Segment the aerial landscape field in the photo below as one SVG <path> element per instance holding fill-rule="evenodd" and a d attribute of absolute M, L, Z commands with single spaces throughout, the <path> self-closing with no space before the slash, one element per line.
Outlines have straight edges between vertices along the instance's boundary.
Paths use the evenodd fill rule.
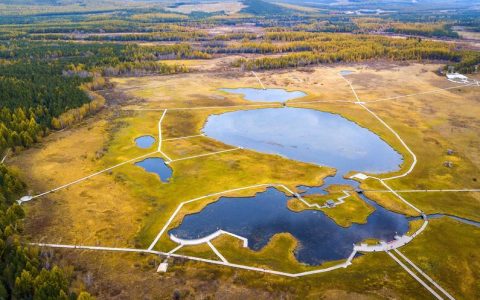
<path fill-rule="evenodd" d="M 480 299 L 480 2 L 463 0 L 376 0 L 370 1 L 222 0 L 0 0 L 0 299 Z"/>

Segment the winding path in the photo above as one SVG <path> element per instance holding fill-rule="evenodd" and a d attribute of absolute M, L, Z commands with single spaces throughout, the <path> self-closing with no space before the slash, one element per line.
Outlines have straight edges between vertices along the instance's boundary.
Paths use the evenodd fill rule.
<path fill-rule="evenodd" d="M 420 213 L 424 222 L 420 228 L 411 236 L 406 236 L 398 237 L 395 241 L 388 243 L 382 243 L 379 245 L 369 246 L 365 245 L 355 246 L 354 250 L 363 251 L 371 250 L 376 251 L 386 251 L 388 255 L 410 274 L 415 279 L 423 286 L 434 296 L 438 299 L 443 299 L 438 293 L 429 286 L 394 255 L 389 250 L 393 250 L 403 258 L 431 283 L 451 300 L 455 299 L 449 294 L 427 275 L 396 249 L 406 244 L 422 232 L 428 226 L 428 219 L 424 212 L 419 209 L 402 197 L 385 182 L 386 181 L 399 178 L 404 177 L 411 173 L 417 162 L 417 158 L 415 154 L 408 146 L 398 133 L 370 109 L 366 107 L 364 103 L 360 102 L 358 97 L 351 83 L 341 75 L 344 80 L 348 82 L 357 100 L 357 104 L 364 108 L 389 130 L 389 131 L 395 135 L 411 156 L 413 160 L 409 168 L 404 172 L 398 175 L 385 178 L 370 177 L 378 180 L 391 192 L 414 210 Z"/>
<path fill-rule="evenodd" d="M 369 177 L 380 181 L 387 189 L 381 191 L 392 193 L 422 216 L 424 222 L 420 229 L 410 236 L 404 235 L 388 243 L 383 243 L 376 245 L 355 245 L 351 254 L 346 261 L 331 267 L 296 273 L 290 273 L 230 263 L 210 241 L 223 234 L 229 234 L 243 241 L 244 246 L 248 246 L 248 239 L 220 230 L 207 237 L 197 240 L 183 240 L 171 235 L 171 239 L 179 244 L 168 253 L 154 250 L 154 248 L 184 205 L 195 201 L 253 188 L 264 188 L 272 186 L 282 188 L 308 206 L 322 208 L 317 204 L 311 204 L 306 201 L 298 194 L 293 192 L 282 184 L 261 184 L 213 193 L 180 203 L 163 227 L 156 236 L 147 249 L 107 247 L 74 245 L 35 243 L 31 243 L 36 246 L 45 247 L 101 251 L 145 253 L 170 257 L 177 257 L 236 268 L 290 277 L 298 277 L 325 272 L 348 267 L 351 263 L 357 252 L 367 252 L 384 251 L 438 299 L 442 299 L 438 293 L 431 288 L 421 279 L 416 275 L 390 251 L 392 250 L 402 258 L 439 290 L 450 299 L 454 298 L 449 294 L 401 253 L 396 249 L 408 243 L 424 230 L 428 224 L 427 216 L 419 209 L 402 197 L 399 193 L 418 192 L 479 192 L 479 189 L 426 190 L 405 190 L 395 191 L 385 182 L 406 176 L 411 173 L 417 162 L 417 158 L 415 154 L 408 146 L 398 133 L 370 109 L 365 105 L 368 103 L 393 100 L 419 95 L 470 86 L 470 84 L 406 95 L 381 99 L 365 102 L 361 101 L 352 84 L 345 77 L 340 76 L 347 82 L 355 97 L 355 101 L 333 100 L 329 102 L 355 103 L 367 111 L 389 130 L 393 134 L 412 157 L 412 162 L 408 169 L 401 174 L 385 178 Z M 202 136 L 203 134 L 162 140 L 162 125 L 167 109 L 131 109 L 132 111 L 164 111 L 158 123 L 158 133 L 159 139 L 157 151 L 146 154 L 129 160 L 43 193 L 30 197 L 34 199 L 67 187 L 120 166 L 157 153 L 161 154 L 166 158 L 168 163 L 238 150 L 243 148 L 235 148 L 171 160 L 162 150 L 163 141 L 191 138 Z M 186 245 L 202 244 L 207 243 L 220 260 L 205 259 L 197 257 L 178 254 L 174 253 Z M 179 108 L 169 108 L 167 110 L 200 109 L 212 109 L 219 108 L 223 109 L 235 107 L 267 107 L 271 106 L 280 107 L 280 103 L 264 104 Z M 310 101 L 308 102 L 291 102 L 295 104 L 325 102 L 330 101 Z M 265 88 L 256 74 L 252 72 L 263 87 Z M 346 197 L 350 196 L 348 192 L 344 192 Z"/>

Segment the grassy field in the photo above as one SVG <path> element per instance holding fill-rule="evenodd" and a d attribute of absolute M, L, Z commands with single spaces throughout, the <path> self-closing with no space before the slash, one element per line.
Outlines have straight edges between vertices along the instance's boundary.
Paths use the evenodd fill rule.
<path fill-rule="evenodd" d="M 155 273 L 156 268 L 161 261 L 157 256 L 130 254 L 94 253 L 87 251 L 57 251 L 54 256 L 59 260 L 72 261 L 75 265 L 88 270 L 94 280 L 89 286 L 101 299 L 116 296 L 125 298 L 134 297 L 152 297 L 152 295 L 164 295 L 167 299 L 177 292 L 187 297 L 197 296 L 219 298 L 227 296 L 232 297 L 254 297 L 258 299 L 284 298 L 331 299 L 369 299 L 390 298 L 413 299 L 431 299 L 432 296 L 385 253 L 377 253 L 357 257 L 349 268 L 326 273 L 295 279 L 246 271 L 177 259 L 170 259 L 168 273 Z M 480 234 L 478 228 L 446 219 L 437 219 L 432 221 L 424 234 L 400 250 L 456 298 L 474 299 L 478 297 L 478 286 L 474 279 L 478 277 L 478 252 L 473 250 L 479 246 Z M 275 238 L 288 244 L 288 240 L 283 234 Z M 85 279 L 80 276 L 77 280 L 79 286 L 85 285 Z M 215 241 L 215 245 L 220 248 L 223 241 Z M 226 256 L 230 254 L 226 249 L 222 249 Z M 227 258 L 234 260 L 235 253 Z M 260 259 L 257 263 L 261 265 L 264 261 Z"/>
<path fill-rule="evenodd" d="M 405 177 L 388 182 L 394 189 L 447 189 L 480 188 L 478 179 L 479 169 L 479 137 L 474 133 L 480 131 L 478 119 L 478 91 L 475 86 L 404 98 L 394 101 L 383 101 L 366 105 L 396 130 L 417 156 L 418 162 L 412 173 Z M 380 70 L 362 70 L 360 75 L 347 75 L 363 102 L 406 94 L 419 93 L 455 85 L 432 73 L 438 67 L 434 65 L 412 65 L 405 68 L 391 68 Z M 443 212 L 478 220 L 480 216 L 477 208 L 480 204 L 479 193 L 435 193 L 421 194 L 405 194 L 405 198 L 427 213 Z M 405 159 L 402 171 L 411 164 L 411 158 L 395 137 L 381 124 L 360 107 L 351 104 L 325 103 L 309 104 L 299 104 L 295 106 L 308 107 L 340 114 L 375 132 L 401 153 Z M 373 193 L 366 193 L 382 205 L 394 210 L 408 212 L 406 207 L 388 195 Z M 386 189 L 377 183 L 370 180 L 362 184 L 363 189 Z M 454 167 L 450 168 L 444 166 L 445 161 L 451 161 Z M 447 149 L 454 149 L 454 155 L 447 155 Z M 381 176 L 385 177 L 401 173 L 401 171 Z"/>
<path fill-rule="evenodd" d="M 168 183 L 163 183 L 154 175 L 130 163 L 27 204 L 26 231 L 32 241 L 110 246 L 147 247 L 181 202 L 221 191 L 265 183 L 281 183 L 296 191 L 298 185 L 318 186 L 326 176 L 334 174 L 332 169 L 247 150 L 236 151 L 170 163 L 173 173 Z M 226 294 L 247 297 L 254 295 L 258 298 L 278 297 L 345 298 L 430 298 L 428 293 L 383 252 L 357 257 L 351 267 L 301 279 L 290 279 L 175 259 L 166 274 L 154 274 L 159 258 L 147 255 L 71 252 L 61 251 L 58 255 L 90 271 L 97 280 L 89 286 L 102 298 L 152 295 L 161 291 L 219 297 Z M 452 90 L 366 105 L 397 131 L 417 155 L 418 164 L 409 176 L 387 182 L 395 189 L 458 188 L 479 188 L 478 176 L 480 167 L 478 91 L 473 88 L 460 88 Z M 164 111 L 136 111 L 108 109 L 72 129 L 52 134 L 39 146 L 12 156 L 7 162 L 18 169 L 34 194 L 42 192 L 127 160 L 156 151 L 157 143 L 147 150 L 135 147 L 134 138 L 148 134 L 158 139 L 158 122 Z M 366 101 L 425 91 L 454 85 L 431 72 L 440 66 L 413 64 L 408 66 L 374 65 L 342 65 L 293 71 L 262 72 L 258 75 L 266 87 L 279 87 L 307 92 L 307 97 L 292 101 L 288 105 L 337 113 L 373 131 L 403 155 L 404 161 L 399 171 L 376 176 L 386 177 L 404 172 L 411 164 L 412 158 L 391 132 L 360 106 L 343 102 L 303 102 L 336 100 L 354 101 L 349 85 L 338 74 L 343 69 L 357 71 L 348 77 L 362 100 Z M 163 151 L 173 159 L 224 150 L 232 147 L 206 137 L 175 140 L 169 139 L 200 134 L 208 116 L 243 108 L 225 106 L 253 104 L 236 95 L 228 95 L 217 90 L 224 87 L 258 87 L 259 83 L 251 73 L 199 72 L 181 75 L 112 79 L 117 89 L 137 101 L 126 103 L 123 108 L 169 108 L 162 124 Z M 432 275 L 439 271 L 436 280 L 450 290 L 477 298 L 478 288 L 473 281 L 480 276 L 470 261 L 478 260 L 472 250 L 478 247 L 478 229 L 446 219 L 433 220 L 421 236 L 401 250 L 413 259 L 417 257 L 422 268 Z M 296 262 L 293 252 L 298 243 L 289 234 L 279 234 L 274 237 L 265 248 L 258 252 L 241 247 L 238 240 L 223 236 L 212 242 L 228 260 L 280 270 L 299 271 L 312 268 Z M 479 220 L 479 193 L 410 193 L 403 196 L 427 213 L 439 212 Z M 373 209 L 354 194 L 341 206 L 322 210 L 342 227 L 364 222 Z M 410 215 L 418 214 L 392 194 L 372 191 L 365 194 L 388 209 Z M 186 214 L 197 212 L 209 203 L 218 200 L 218 196 L 185 205 L 169 228 L 178 225 Z M 181 248 L 180 253 L 208 258 L 215 257 L 207 245 Z M 166 252 L 177 246 L 164 235 L 155 248 Z M 361 185 L 363 189 L 385 190 L 377 180 L 365 180 Z M 228 196 L 250 196 L 260 189 L 232 193 Z M 220 108 L 186 110 L 174 108 L 220 106 Z M 322 204 L 326 198 L 322 196 L 308 199 Z M 340 195 L 338 187 L 327 196 L 335 198 Z M 303 209 L 297 202 L 289 207 L 295 210 Z M 454 162 L 452 169 L 444 166 L 446 160 Z M 78 286 L 87 284 L 85 279 L 78 278 Z M 454 155 L 447 155 L 446 149 L 454 149 Z M 446 274 L 449 267 L 454 268 L 453 274 Z M 443 260 L 440 253 L 453 257 Z M 412 231 L 419 222 L 411 222 Z M 462 274 L 466 274 L 468 280 L 462 281 Z M 161 157 L 158 152 L 150 155 Z"/>
<path fill-rule="evenodd" d="M 303 196 L 304 200 L 312 204 L 325 205 L 326 201 L 330 199 L 336 202 L 338 198 L 346 196 L 343 191 L 349 191 L 350 196 L 349 196 L 342 200 L 345 202 L 334 207 L 319 208 L 313 207 L 309 207 L 302 202 L 295 198 L 290 199 L 288 202 L 289 209 L 296 211 L 301 211 L 309 209 L 320 210 L 333 220 L 339 225 L 345 227 L 349 227 L 354 223 L 363 224 L 367 222 L 367 218 L 374 210 L 374 208 L 361 199 L 356 192 L 352 191 L 352 188 L 348 186 L 332 185 L 327 188 L 328 194 L 324 195 L 309 195 Z"/>

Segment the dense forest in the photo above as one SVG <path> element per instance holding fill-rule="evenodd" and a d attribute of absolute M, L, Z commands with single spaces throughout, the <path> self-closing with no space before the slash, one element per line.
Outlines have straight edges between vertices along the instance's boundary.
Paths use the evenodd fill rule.
<path fill-rule="evenodd" d="M 82 292 L 78 295 L 70 292 L 71 275 L 69 271 L 54 265 L 50 265 L 42 256 L 38 249 L 25 246 L 21 242 L 20 235 L 22 231 L 22 220 L 25 214 L 21 206 L 15 202 L 25 191 L 26 187 L 24 183 L 19 180 L 17 175 L 7 168 L 2 164 L 0 164 L 0 276 L 0 299 L 72 299 L 87 300 L 92 298 L 88 293 Z"/>
<path fill-rule="evenodd" d="M 51 128 L 58 129 L 68 126 L 99 110 L 105 103 L 100 95 L 91 92 L 102 87 L 106 84 L 103 76 L 158 74 L 169 74 L 189 71 L 182 65 L 169 65 L 158 62 L 157 58 L 171 58 L 204 57 L 206 56 L 193 50 L 187 45 L 141 48 L 133 45 L 75 44 L 61 42 L 55 46 L 42 42 L 22 42 L 0 44 L 0 58 L 6 59 L 0 65 L 0 97 L 2 105 L 0 112 L 0 153 L 8 148 L 29 147 L 48 132 Z"/>
<path fill-rule="evenodd" d="M 446 61 L 453 65 L 457 71 L 467 73 L 475 71 L 475 66 L 479 64 L 480 53 L 473 51 L 459 51 L 453 46 L 445 43 L 419 39 L 418 38 L 396 39 L 381 36 L 316 33 L 302 32 L 271 32 L 266 35 L 267 42 L 246 42 L 221 49 L 210 49 L 209 51 L 236 53 L 258 53 L 265 54 L 288 53 L 280 56 L 269 56 L 248 59 L 242 58 L 235 61 L 233 66 L 249 70 L 268 69 L 273 69 L 304 66 L 323 63 L 352 62 L 360 62 L 373 59 L 403 60 L 439 60 Z"/>
<path fill-rule="evenodd" d="M 93 92 L 106 84 L 104 77 L 113 76 L 180 73 L 189 71 L 183 64 L 162 64 L 165 59 L 207 59 L 226 54 L 264 54 L 262 58 L 238 59 L 232 65 L 249 70 L 286 68 L 312 65 L 321 63 L 358 62 L 372 59 L 403 60 L 444 60 L 461 72 L 473 72 L 477 70 L 480 56 L 476 51 L 458 49 L 455 45 L 416 38 L 394 39 L 379 35 L 347 33 L 356 32 L 380 31 L 429 36 L 457 36 L 451 30 L 451 23 L 446 22 L 428 23 L 390 21 L 377 17 L 359 18 L 337 17 L 299 20 L 297 15 L 285 14 L 285 9 L 262 1 L 249 1 L 246 10 L 256 9 L 255 14 L 277 13 L 276 17 L 256 18 L 256 23 L 264 29 L 256 33 L 244 32 L 208 33 L 213 26 L 237 24 L 240 20 L 202 19 L 162 12 L 150 12 L 146 15 L 165 17 L 164 22 L 154 22 L 139 13 L 123 16 L 116 16 L 111 20 L 101 16 L 81 20 L 29 23 L 0 26 L 0 64 L 0 98 L 2 102 L 0 113 L 0 153 L 8 148 L 29 147 L 52 129 L 64 128 L 101 109 L 106 101 Z M 131 41 L 152 44 L 136 44 Z"/>
<path fill-rule="evenodd" d="M 448 24 L 436 23 L 438 24 L 422 23 L 392 23 L 386 31 L 396 33 L 410 35 L 418 35 L 430 37 L 446 37 L 457 38 L 459 37 L 458 33 L 454 32 Z"/>
<path fill-rule="evenodd" d="M 158 58 L 176 58 L 204 56 L 191 49 L 188 45 L 142 48 L 133 45 L 73 44 L 65 43 L 51 44 L 40 42 L 14 41 L 0 44 L 0 152 L 2 156 L 8 148 L 14 151 L 31 146 L 52 129 L 61 129 L 78 122 L 87 116 L 101 109 L 105 103 L 105 99 L 94 91 L 106 86 L 105 75 L 134 75 L 152 73 L 168 74 L 188 71 L 183 65 L 169 65 L 158 62 Z M 0 299 L 91 299 L 88 293 L 72 294 L 69 287 L 71 278 L 69 271 L 47 264 L 37 249 L 31 248 L 21 244 L 20 237 L 24 212 L 16 202 L 26 191 L 25 184 L 20 181 L 17 175 L 0 163 L 0 271 Z"/>

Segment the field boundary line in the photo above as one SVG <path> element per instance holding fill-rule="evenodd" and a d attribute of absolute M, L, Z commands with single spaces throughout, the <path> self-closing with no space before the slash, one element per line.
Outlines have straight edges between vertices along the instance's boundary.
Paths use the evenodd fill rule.
<path fill-rule="evenodd" d="M 405 270 L 406 270 L 408 274 L 409 274 L 418 282 L 425 288 L 434 296 L 438 299 L 443 299 L 442 297 L 429 286 L 420 278 L 410 269 L 395 256 L 389 251 L 386 251 L 389 256 L 396 262 Z"/>
<path fill-rule="evenodd" d="M 158 145 L 158 152 L 161 152 L 162 142 L 163 142 L 162 135 L 162 123 L 164 118 L 166 114 L 168 109 L 165 109 L 158 123 L 158 138 L 159 136 Z"/>
<path fill-rule="evenodd" d="M 163 139 L 164 142 L 178 140 L 194 138 L 199 137 L 205 137 L 205 134 L 202 133 L 202 134 L 187 136 L 173 138 Z"/>
<path fill-rule="evenodd" d="M 366 110 L 372 115 L 381 123 L 391 132 L 392 132 L 404 147 L 409 153 L 412 156 L 413 160 L 408 170 L 404 172 L 405 173 L 399 175 L 393 176 L 386 178 L 381 179 L 384 180 L 390 180 L 403 177 L 411 173 L 417 163 L 417 158 L 415 154 L 409 147 L 396 131 L 392 128 L 376 114 L 362 103 L 357 103 Z"/>
<path fill-rule="evenodd" d="M 140 253 L 157 255 L 167 257 L 165 258 L 174 257 L 188 259 L 194 261 L 202 262 L 234 268 L 265 273 L 270 274 L 294 278 L 332 271 L 338 269 L 348 267 L 351 263 L 346 262 L 326 268 L 296 273 L 291 273 L 273 270 L 257 267 L 253 267 L 216 260 L 206 259 L 198 257 L 178 254 L 146 249 L 126 248 L 105 247 L 99 246 L 72 245 L 62 244 L 32 243 L 28 243 L 33 246 L 54 248 L 63 249 L 89 250 L 94 251 L 126 252 L 133 253 Z"/>
<path fill-rule="evenodd" d="M 167 163 L 173 163 L 179 161 L 187 160 L 202 157 L 209 156 L 223 153 L 230 152 L 243 149 L 242 147 L 236 147 L 236 148 L 224 150 L 213 152 L 202 154 L 192 156 L 184 157 L 176 159 L 171 160 Z"/>
<path fill-rule="evenodd" d="M 0 162 L 0 163 L 4 164 L 6 159 L 9 154 L 10 150 L 10 148 L 6 150 L 5 154 Z"/>
<path fill-rule="evenodd" d="M 211 242 L 212 241 L 207 241 L 208 246 L 209 246 L 216 255 L 225 263 L 229 263 L 228 261 L 219 251 Z"/>
<path fill-rule="evenodd" d="M 243 104 L 237 105 L 215 106 L 209 106 L 187 107 L 182 107 L 160 108 L 134 108 L 128 109 L 129 108 L 124 108 L 121 110 L 130 111 L 162 111 L 166 109 L 171 110 L 191 110 L 212 109 L 225 109 L 243 107 L 268 107 L 270 106 L 281 107 L 281 103 L 279 102 L 272 102 L 274 103 L 254 104 Z"/>
<path fill-rule="evenodd" d="M 356 103 L 362 102 L 360 100 L 360 99 L 352 85 L 353 84 L 342 75 L 340 74 L 341 77 L 346 81 L 354 95 L 356 99 Z"/>
<path fill-rule="evenodd" d="M 146 157 L 153 155 L 159 152 L 156 151 L 155 152 L 151 152 L 131 159 L 120 163 L 102 170 L 76 180 L 60 186 L 45 192 L 32 196 L 31 196 L 30 200 L 26 200 L 28 201 L 57 191 L 68 187 L 86 180 L 111 170 L 129 163 L 140 159 Z M 21 202 L 25 202 L 27 201 L 23 201 Z"/>
<path fill-rule="evenodd" d="M 395 252 L 409 264 L 419 273 L 431 283 L 439 290 L 449 299 L 451 300 L 455 300 L 456 299 L 452 296 L 445 290 L 436 282 L 429 276 L 425 273 L 416 265 L 409 259 L 397 249 L 394 249 Z"/>
<path fill-rule="evenodd" d="M 395 100 L 403 98 L 421 95 L 434 93 L 438 93 L 444 91 L 446 91 L 458 88 L 473 86 L 473 87 L 477 84 L 473 83 L 468 83 L 470 84 L 464 84 L 456 86 L 444 88 L 437 88 L 432 90 L 416 93 L 409 94 L 390 97 L 373 100 L 365 101 L 365 103 L 373 103 L 378 102 Z"/>
<path fill-rule="evenodd" d="M 252 73 L 258 81 L 260 84 L 263 90 L 264 90 L 266 89 L 262 82 L 255 72 L 253 71 L 251 71 Z"/>

